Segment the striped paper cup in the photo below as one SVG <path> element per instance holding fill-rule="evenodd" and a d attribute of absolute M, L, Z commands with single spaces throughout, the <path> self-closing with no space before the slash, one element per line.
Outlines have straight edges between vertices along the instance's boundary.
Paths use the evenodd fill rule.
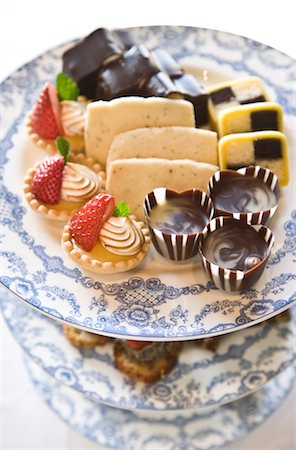
<path fill-rule="evenodd" d="M 277 210 L 280 190 L 277 176 L 268 169 L 258 166 L 249 166 L 236 170 L 229 170 L 217 171 L 211 178 L 209 182 L 208 189 L 209 194 L 215 206 L 216 216 L 230 216 L 234 218 L 253 225 L 260 224 L 267 224 Z M 274 194 L 275 198 L 275 203 L 269 208 L 257 210 L 259 211 L 247 212 L 232 212 L 231 210 L 223 209 L 217 206 L 215 200 L 215 194 L 221 192 L 218 188 L 227 182 L 228 180 L 231 185 L 231 180 L 235 177 L 247 176 L 260 179 L 265 185 L 268 191 Z M 247 202 L 249 193 L 246 191 L 246 196 L 242 203 Z M 233 196 L 235 196 L 235 184 L 233 187 Z"/>
<path fill-rule="evenodd" d="M 231 217 L 225 217 L 222 216 L 212 219 L 202 232 L 200 238 L 200 253 L 204 269 L 215 285 L 219 288 L 226 291 L 241 291 L 247 289 L 256 283 L 262 275 L 271 252 L 274 242 L 274 236 L 270 229 L 262 225 L 249 225 Z M 262 239 L 262 244 L 265 249 L 266 256 L 256 263 L 249 269 L 245 271 L 225 268 L 211 261 L 205 251 L 206 248 L 205 243 L 209 236 L 217 230 L 232 225 L 239 225 L 242 229 L 240 235 L 240 239 L 245 237 L 248 228 L 253 228 L 259 234 Z M 223 251 L 228 252 L 227 258 L 230 254 L 229 247 L 225 240 L 221 240 L 218 251 Z M 235 247 L 235 251 L 237 255 L 243 255 L 243 248 Z M 252 247 L 254 241 L 249 241 Z"/>
<path fill-rule="evenodd" d="M 178 192 L 164 188 L 156 188 L 145 196 L 144 205 L 144 210 L 149 229 L 152 242 L 156 250 L 164 257 L 174 261 L 183 261 L 192 258 L 198 253 L 199 247 L 199 238 L 202 230 L 207 223 L 213 218 L 215 213 L 213 203 L 210 198 L 205 192 L 194 189 Z M 176 199 L 181 205 L 183 201 L 187 204 L 193 204 L 192 210 L 202 215 L 204 219 L 204 223 L 200 229 L 200 231 L 190 232 L 190 225 L 186 232 L 167 228 L 161 230 L 151 219 L 151 213 L 156 206 L 163 205 L 173 199 Z M 178 206 L 174 206 L 174 211 L 178 212 Z M 180 229 L 182 228 L 182 220 L 179 221 Z M 179 211 L 182 211 L 181 206 Z"/>

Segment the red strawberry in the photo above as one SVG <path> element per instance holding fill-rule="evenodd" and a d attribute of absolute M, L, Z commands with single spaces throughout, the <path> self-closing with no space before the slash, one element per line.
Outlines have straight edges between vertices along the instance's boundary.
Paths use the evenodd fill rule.
<path fill-rule="evenodd" d="M 115 205 L 114 196 L 107 194 L 98 194 L 87 203 L 78 211 L 74 215 L 70 224 L 70 231 L 75 241 L 86 251 L 90 251 L 97 242 L 100 230 L 105 221 L 112 215 Z"/>
<path fill-rule="evenodd" d="M 60 106 L 56 88 L 52 84 L 48 83 L 45 86 L 31 115 L 32 129 L 36 133 L 41 137 L 45 139 L 54 139 L 63 134 L 60 116 Z"/>
<path fill-rule="evenodd" d="M 126 342 L 129 347 L 135 351 L 139 351 L 146 347 L 147 346 L 151 344 L 151 342 L 140 341 L 128 340 Z"/>
<path fill-rule="evenodd" d="M 55 204 L 59 202 L 62 183 L 62 178 L 64 166 L 64 159 L 61 155 L 56 157 L 47 159 L 41 163 L 34 176 L 32 181 L 31 188 L 32 192 L 38 200 L 48 204 Z"/>

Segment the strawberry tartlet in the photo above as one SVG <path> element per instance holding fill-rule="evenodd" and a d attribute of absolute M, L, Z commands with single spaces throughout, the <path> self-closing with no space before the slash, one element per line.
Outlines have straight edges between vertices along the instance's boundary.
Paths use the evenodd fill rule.
<path fill-rule="evenodd" d="M 136 220 L 134 216 L 131 216 L 128 206 L 123 202 L 116 206 L 114 198 L 112 195 L 100 193 L 94 197 L 78 211 L 73 216 L 65 227 L 62 236 L 62 246 L 66 254 L 82 267 L 93 272 L 102 273 L 113 273 L 124 272 L 132 269 L 139 265 L 148 253 L 150 243 L 149 230 L 145 227 L 144 223 Z"/>
<path fill-rule="evenodd" d="M 80 152 L 84 151 L 84 130 L 86 107 L 89 102 L 85 97 L 79 96 L 79 92 L 75 83 L 68 77 L 61 73 L 57 76 L 56 87 L 51 83 L 46 83 L 41 93 L 37 102 L 30 113 L 27 120 L 27 130 L 30 137 L 34 143 L 49 154 L 53 154 L 57 153 L 55 139 L 59 136 L 64 136 L 70 143 L 73 152 Z"/>
<path fill-rule="evenodd" d="M 61 154 L 47 158 L 42 162 L 37 162 L 34 167 L 29 169 L 24 179 L 24 192 L 26 200 L 32 209 L 50 219 L 61 221 L 67 221 L 75 211 L 79 210 L 87 201 L 99 192 L 104 191 L 105 185 L 105 173 L 101 170 L 101 166 L 92 158 L 88 157 L 81 153 L 72 155 L 69 159 L 70 147 L 69 142 L 60 136 L 55 142 Z"/>
<path fill-rule="evenodd" d="M 127 341 L 119 340 L 115 342 L 114 349 L 114 360 L 116 368 L 128 377 L 140 382 L 150 383 L 154 383 L 160 380 L 163 375 L 169 374 L 178 361 L 178 357 L 182 348 L 182 342 L 148 342 L 128 340 Z"/>

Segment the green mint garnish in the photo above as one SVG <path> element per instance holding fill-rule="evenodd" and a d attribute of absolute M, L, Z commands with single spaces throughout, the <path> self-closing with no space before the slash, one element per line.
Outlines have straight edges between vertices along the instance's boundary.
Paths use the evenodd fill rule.
<path fill-rule="evenodd" d="M 60 101 L 67 100 L 71 100 L 76 101 L 79 95 L 79 90 L 77 84 L 69 77 L 63 73 L 59 73 L 57 76 L 56 81 L 56 85 L 58 93 L 58 96 Z"/>
<path fill-rule="evenodd" d="M 125 201 L 121 201 L 120 203 L 115 206 L 115 208 L 113 212 L 113 216 L 118 217 L 125 217 L 131 214 L 131 211 L 129 206 Z"/>
<path fill-rule="evenodd" d="M 70 144 L 66 139 L 61 136 L 60 136 L 56 138 L 55 142 L 60 154 L 63 156 L 65 164 L 66 166 L 68 159 L 71 148 Z"/>

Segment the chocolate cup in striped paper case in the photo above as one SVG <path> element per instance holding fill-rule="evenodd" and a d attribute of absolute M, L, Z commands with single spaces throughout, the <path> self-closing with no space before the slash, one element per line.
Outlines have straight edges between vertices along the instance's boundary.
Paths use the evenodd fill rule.
<path fill-rule="evenodd" d="M 155 189 L 145 196 L 144 205 L 144 210 L 149 229 L 152 242 L 155 248 L 159 254 L 168 259 L 175 261 L 184 261 L 190 259 L 198 254 L 200 234 L 206 224 L 213 218 L 215 213 L 213 203 L 210 198 L 205 192 L 194 189 L 178 192 L 161 187 Z"/>
<path fill-rule="evenodd" d="M 277 176 L 268 169 L 258 166 L 250 166 L 235 170 L 227 170 L 217 171 L 211 178 L 209 182 L 208 189 L 209 194 L 213 201 L 217 216 L 230 216 L 234 218 L 253 225 L 260 224 L 267 224 L 277 210 L 279 198 L 280 190 Z"/>
<path fill-rule="evenodd" d="M 212 219 L 202 232 L 200 239 L 200 253 L 204 269 L 215 285 L 219 288 L 226 291 L 242 291 L 249 288 L 257 282 L 262 274 L 269 258 L 274 241 L 274 236 L 270 229 L 262 225 L 251 225 L 230 217 L 221 216 Z"/>

